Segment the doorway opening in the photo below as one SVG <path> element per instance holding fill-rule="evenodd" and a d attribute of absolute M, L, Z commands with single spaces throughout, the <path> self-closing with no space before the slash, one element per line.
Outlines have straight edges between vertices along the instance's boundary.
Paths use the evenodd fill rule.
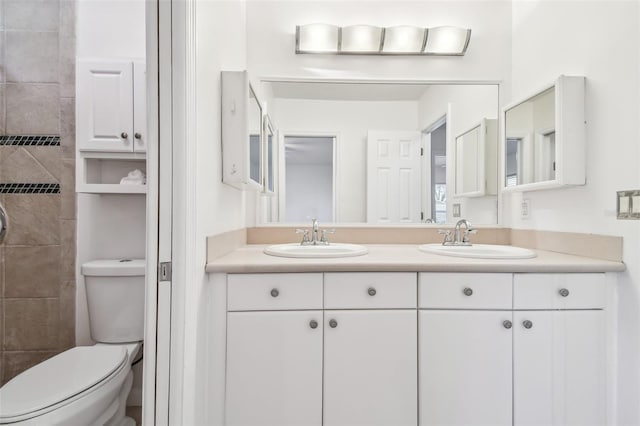
<path fill-rule="evenodd" d="M 423 178 L 424 184 L 427 189 L 423 194 L 423 217 L 422 222 L 444 224 L 447 219 L 447 187 L 446 183 L 447 173 L 447 116 L 445 115 L 423 130 L 424 151 L 423 170 Z"/>
<path fill-rule="evenodd" d="M 312 217 L 322 222 L 335 222 L 335 136 L 284 136 L 284 172 L 285 222 L 308 222 Z"/>

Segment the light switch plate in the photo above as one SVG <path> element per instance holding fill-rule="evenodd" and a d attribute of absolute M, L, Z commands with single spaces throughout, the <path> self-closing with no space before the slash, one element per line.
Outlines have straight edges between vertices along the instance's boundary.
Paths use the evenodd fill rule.
<path fill-rule="evenodd" d="M 630 190 L 626 191 L 617 191 L 617 200 L 616 204 L 617 208 L 617 219 L 640 219 L 640 190 Z"/>
<path fill-rule="evenodd" d="M 521 204 L 521 219 L 529 219 L 530 217 L 531 209 L 530 211 L 531 204 L 529 199 L 522 199 Z"/>
<path fill-rule="evenodd" d="M 453 204 L 453 217 L 461 217 L 461 204 L 457 203 Z"/>

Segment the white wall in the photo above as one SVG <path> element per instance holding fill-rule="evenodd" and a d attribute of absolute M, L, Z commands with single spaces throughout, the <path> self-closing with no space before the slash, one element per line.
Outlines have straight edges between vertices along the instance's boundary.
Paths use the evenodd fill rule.
<path fill-rule="evenodd" d="M 336 149 L 337 153 L 336 188 L 336 222 L 366 222 L 366 182 L 367 134 L 368 130 L 417 130 L 417 102 L 413 101 L 374 102 L 370 101 L 338 101 L 276 98 L 274 103 L 277 119 L 275 123 L 281 136 L 289 135 L 296 136 L 312 136 L 317 133 L 326 136 L 337 136 Z"/>
<path fill-rule="evenodd" d="M 77 0 L 76 15 L 76 57 L 122 57 L 145 58 L 145 0 Z"/>
<path fill-rule="evenodd" d="M 453 203 L 460 204 L 461 217 L 469 220 L 473 224 L 496 224 L 498 220 L 497 201 L 497 195 L 473 198 L 453 198 L 454 189 L 453 184 L 455 180 L 454 159 L 453 155 L 454 151 L 455 137 L 475 126 L 484 118 L 497 118 L 499 110 L 499 93 L 497 85 L 440 85 L 429 88 L 419 100 L 419 129 L 423 130 L 430 126 L 448 112 L 450 115 L 447 124 L 447 223 L 455 223 L 459 218 L 453 218 Z M 495 157 L 497 153 L 493 152 L 489 154 Z M 497 181 L 497 175 L 490 178 Z"/>
<path fill-rule="evenodd" d="M 640 221 L 620 221 L 615 218 L 616 190 L 640 189 L 640 131 L 638 125 L 640 117 L 640 8 L 638 2 L 628 1 L 517 1 L 513 3 L 512 100 L 516 100 L 552 81 L 560 74 L 586 75 L 587 163 L 587 185 L 570 189 L 532 192 L 523 195 L 530 200 L 531 216 L 530 220 L 520 220 L 518 212 L 519 194 L 504 196 L 504 225 L 520 228 L 618 235 L 624 238 L 624 259 L 628 270 L 620 274 L 617 288 L 619 297 L 618 352 L 618 425 L 640 425 L 640 276 Z"/>

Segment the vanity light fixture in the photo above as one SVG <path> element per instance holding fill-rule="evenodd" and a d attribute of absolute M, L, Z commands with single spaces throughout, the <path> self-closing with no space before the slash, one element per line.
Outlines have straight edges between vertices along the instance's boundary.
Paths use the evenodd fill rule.
<path fill-rule="evenodd" d="M 367 25 L 357 25 L 340 27 L 328 24 L 317 23 L 296 26 L 296 53 L 352 54 L 387 55 L 418 55 L 463 56 L 466 52 L 470 40 L 471 30 L 463 28 L 448 26 L 425 28 L 404 25 L 385 28 Z"/>
<path fill-rule="evenodd" d="M 338 53 L 338 48 L 340 36 L 340 27 L 328 24 L 316 23 L 296 27 L 296 53 Z"/>
<path fill-rule="evenodd" d="M 384 40 L 382 50 L 382 54 L 420 54 L 424 49 L 426 41 L 427 31 L 426 29 L 412 26 L 396 26 L 386 28 L 384 32 Z"/>
<path fill-rule="evenodd" d="M 455 55 L 462 56 L 466 51 L 470 38 L 471 30 L 457 27 L 444 26 L 442 27 L 432 28 L 428 30 L 428 35 L 424 51 L 424 54 L 431 55 Z"/>
<path fill-rule="evenodd" d="M 383 29 L 380 27 L 365 25 L 355 25 L 353 26 L 342 27 L 340 35 L 340 53 L 361 54 L 376 54 L 380 52 L 382 40 Z"/>

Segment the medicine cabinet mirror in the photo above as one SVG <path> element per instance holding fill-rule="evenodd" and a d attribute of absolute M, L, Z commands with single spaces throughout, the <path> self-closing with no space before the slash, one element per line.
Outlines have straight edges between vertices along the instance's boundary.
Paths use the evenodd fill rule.
<path fill-rule="evenodd" d="M 496 195 L 497 186 L 497 119 L 484 119 L 483 120 L 455 138 L 455 192 L 454 197 L 479 197 L 487 195 Z"/>
<path fill-rule="evenodd" d="M 410 224 L 428 223 L 453 224 L 463 216 L 475 224 L 497 224 L 497 197 L 498 137 L 495 131 L 481 137 L 480 133 L 496 123 L 499 113 L 499 84 L 492 82 L 485 83 L 386 82 L 361 80 L 307 80 L 279 78 L 264 78 L 258 91 L 268 106 L 268 115 L 277 126 L 274 143 L 277 159 L 273 162 L 274 194 L 272 203 L 277 203 L 278 215 L 269 215 L 266 210 L 257 214 L 265 222 L 306 223 L 311 217 L 325 223 Z M 475 160 L 471 147 L 460 151 L 461 156 L 471 163 L 469 174 L 484 172 L 484 178 L 478 175 L 475 186 L 460 192 L 455 190 L 455 138 L 476 127 L 481 127 L 477 135 L 484 145 L 483 161 Z M 271 175 L 267 154 L 267 182 Z"/>
<path fill-rule="evenodd" d="M 262 123 L 263 109 L 250 82 L 246 71 L 222 71 L 222 146 L 223 168 L 223 182 L 241 189 L 262 190 L 262 172 L 263 162 Z"/>
<path fill-rule="evenodd" d="M 564 186 L 585 184 L 585 136 L 584 93 L 585 77 L 560 76 L 556 81 L 523 100 L 504 108 L 504 191 L 525 191 L 556 188 Z"/>

